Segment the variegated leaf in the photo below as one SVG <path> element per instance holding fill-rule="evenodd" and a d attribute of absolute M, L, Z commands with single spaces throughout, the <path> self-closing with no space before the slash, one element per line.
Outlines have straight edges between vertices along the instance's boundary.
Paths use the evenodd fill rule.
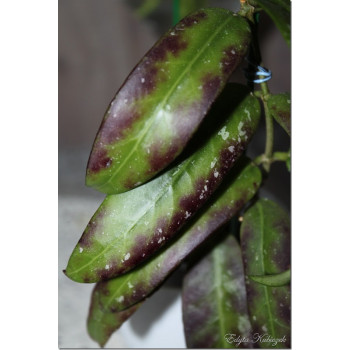
<path fill-rule="evenodd" d="M 257 127 L 260 115 L 260 106 L 256 98 L 241 85 L 229 85 L 211 112 L 216 119 L 217 125 L 210 130 L 213 134 L 205 141 L 200 138 L 203 143 L 197 151 L 177 166 L 150 182 L 131 191 L 121 194 L 107 196 L 91 220 L 71 256 L 65 273 L 70 278 L 78 282 L 95 282 L 108 279 L 124 273 L 133 268 L 151 256 L 176 234 L 183 225 L 196 213 L 215 191 L 244 150 Z"/>
<path fill-rule="evenodd" d="M 279 207 L 276 203 L 266 199 L 258 200 L 244 215 L 241 230 L 241 243 L 245 273 L 246 275 L 261 276 L 281 273 L 290 268 L 290 219 L 286 212 Z M 246 282 L 248 306 L 253 332 L 258 337 L 262 337 L 255 342 L 262 348 L 290 348 L 290 299 L 291 295 L 289 286 L 274 287 L 267 286 L 251 280 L 247 277 Z M 272 339 L 276 339 L 277 343 L 270 341 Z"/>
<path fill-rule="evenodd" d="M 251 339 L 251 326 L 249 321 L 241 251 L 238 243 L 232 235 L 228 235 L 226 239 L 220 243 L 208 254 L 197 263 L 186 275 L 183 284 L 182 300 L 183 304 L 183 318 L 186 342 L 188 348 L 240 348 L 251 347 L 249 342 L 239 343 L 233 340 L 239 338 Z"/>
<path fill-rule="evenodd" d="M 205 207 L 183 230 L 178 239 L 173 242 L 170 246 L 166 247 L 145 263 L 129 272 L 113 279 L 99 282 L 94 290 L 95 298 L 100 302 L 95 305 L 107 313 L 113 311 L 120 311 L 127 308 L 143 299 L 157 288 L 166 278 L 190 253 L 236 214 L 248 200 L 253 197 L 260 185 L 261 181 L 261 173 L 258 167 L 246 160 L 241 161 L 238 169 L 237 165 L 229 175 L 229 177 Z"/>
<path fill-rule="evenodd" d="M 173 161 L 183 149 L 207 113 L 210 107 L 245 54 L 250 42 L 250 27 L 245 19 L 225 9 L 208 8 L 200 10 L 184 18 L 155 44 L 130 74 L 112 101 L 104 117 L 93 146 L 87 167 L 86 184 L 108 194 L 125 192 L 147 181 Z"/>

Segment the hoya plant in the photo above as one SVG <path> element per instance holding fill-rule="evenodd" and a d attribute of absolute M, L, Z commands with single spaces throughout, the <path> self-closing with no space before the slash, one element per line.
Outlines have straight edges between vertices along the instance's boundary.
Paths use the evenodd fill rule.
<path fill-rule="evenodd" d="M 91 219 L 71 255 L 64 273 L 75 282 L 96 284 L 92 293 L 87 326 L 89 335 L 103 348 L 110 337 L 181 264 L 186 262 L 187 270 L 182 285 L 183 326 L 188 348 L 290 348 L 290 217 L 279 204 L 258 194 L 274 162 L 283 162 L 290 171 L 290 153 L 274 149 L 273 135 L 275 127 L 282 127 L 290 137 L 291 129 L 290 94 L 271 94 L 268 87 L 271 71 L 263 66 L 258 42 L 259 12 L 266 11 L 290 45 L 290 4 L 288 0 L 241 0 L 240 10 L 236 13 L 226 9 L 205 7 L 188 13 L 188 5 L 196 2 L 180 1 L 177 16 L 183 17 L 155 43 L 131 72 L 109 105 L 95 139 L 87 165 L 86 184 L 107 195 Z M 259 156 L 249 160 L 246 152 L 261 120 L 265 123 L 266 143 Z M 245 63 L 246 86 L 229 80 L 240 63 Z"/>

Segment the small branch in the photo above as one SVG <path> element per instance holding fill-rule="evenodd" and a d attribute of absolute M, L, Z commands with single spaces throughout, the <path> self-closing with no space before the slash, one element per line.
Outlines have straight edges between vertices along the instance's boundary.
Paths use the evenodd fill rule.
<path fill-rule="evenodd" d="M 262 94 L 261 98 L 263 103 L 265 115 L 266 133 L 265 152 L 264 154 L 267 160 L 272 158 L 273 146 L 274 139 L 273 118 L 270 113 L 267 103 L 267 101 L 270 95 L 267 83 L 265 82 L 261 84 L 261 88 Z M 263 165 L 265 170 L 269 173 L 270 167 L 270 163 L 268 162 Z"/>
<path fill-rule="evenodd" d="M 288 152 L 275 152 L 269 157 L 267 157 L 265 153 L 260 155 L 254 159 L 254 163 L 257 165 L 263 165 L 265 170 L 265 166 L 268 165 L 269 169 L 272 163 L 277 161 L 281 161 L 285 162 L 290 157 L 290 153 Z"/>

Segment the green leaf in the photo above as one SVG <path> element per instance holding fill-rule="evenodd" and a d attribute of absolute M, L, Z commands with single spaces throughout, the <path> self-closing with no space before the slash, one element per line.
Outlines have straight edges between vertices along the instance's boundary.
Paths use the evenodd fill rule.
<path fill-rule="evenodd" d="M 107 312 L 104 310 L 102 311 L 99 306 L 99 301 L 96 294 L 93 290 L 87 325 L 88 332 L 91 338 L 97 342 L 103 348 L 113 332 L 120 328 L 123 323 L 143 304 L 141 302 L 121 312 Z"/>
<path fill-rule="evenodd" d="M 202 121 L 214 101 L 222 90 L 231 74 L 245 55 L 250 42 L 250 27 L 245 19 L 227 10 L 210 8 L 201 10 L 185 18 L 163 36 L 142 59 L 130 74 L 110 104 L 104 117 L 93 146 L 87 167 L 86 184 L 104 193 L 111 194 L 125 192 L 147 181 L 172 162 L 182 151 Z"/>
<path fill-rule="evenodd" d="M 203 143 L 196 152 L 178 165 L 152 181 L 131 191 L 116 195 L 108 195 L 91 220 L 71 256 L 65 273 L 70 278 L 78 282 L 94 282 L 111 278 L 126 272 L 148 258 L 159 249 L 182 228 L 215 191 L 246 147 L 257 127 L 260 115 L 260 106 L 258 100 L 242 85 L 229 85 L 224 92 L 210 113 L 215 119 L 216 127 L 205 128 L 204 132 L 211 132 L 211 137 L 205 138 L 200 133 L 197 138 Z"/>
<path fill-rule="evenodd" d="M 160 0 L 143 0 L 142 4 L 137 8 L 136 12 L 139 17 L 144 18 L 150 15 L 160 4 Z"/>
<path fill-rule="evenodd" d="M 289 0 L 255 0 L 256 3 L 261 6 L 261 7 L 271 18 L 281 33 L 286 42 L 290 47 L 290 27 L 291 19 L 290 15 L 291 9 L 291 4 Z"/>
<path fill-rule="evenodd" d="M 258 276 L 260 275 L 254 275 L 248 276 L 250 279 L 266 286 L 277 287 L 287 285 L 290 283 L 291 276 L 291 272 L 289 268 L 288 270 L 278 274 L 266 275 Z"/>
<path fill-rule="evenodd" d="M 232 338 L 249 338 L 251 326 L 249 321 L 243 268 L 240 247 L 233 236 L 229 235 L 224 241 L 216 245 L 214 249 L 197 263 L 186 275 L 184 279 L 182 296 L 183 308 L 183 318 L 186 342 L 188 348 L 236 348 L 237 343 Z"/>
<path fill-rule="evenodd" d="M 240 161 L 239 168 L 234 167 L 233 171 L 229 174 L 229 178 L 221 185 L 217 192 L 209 202 L 203 209 L 182 231 L 178 238 L 169 246 L 167 246 L 144 264 L 121 276 L 105 281 L 99 282 L 94 290 L 94 299 L 98 300 L 97 307 L 106 312 L 116 311 L 120 311 L 127 308 L 143 299 L 157 288 L 182 261 L 197 247 L 201 244 L 213 233 L 230 220 L 233 216 L 237 214 L 244 204 L 254 196 L 261 183 L 261 173 L 258 167 L 244 159 L 244 162 Z"/>
<path fill-rule="evenodd" d="M 180 18 L 182 18 L 195 11 L 201 8 L 207 7 L 208 0 L 190 0 L 192 1 L 184 0 L 178 0 L 179 6 L 179 10 Z"/>
<path fill-rule="evenodd" d="M 290 268 L 290 219 L 286 212 L 279 207 L 276 203 L 266 199 L 262 199 L 257 201 L 244 215 L 241 227 L 241 243 L 244 267 L 246 276 L 251 276 L 277 274 L 281 273 Z M 268 287 L 251 280 L 246 277 L 246 284 L 249 314 L 253 332 L 262 335 L 267 334 L 256 343 L 262 348 L 290 348 L 290 286 L 276 287 Z M 277 345 L 266 340 L 268 336 L 279 340 Z"/>
<path fill-rule="evenodd" d="M 291 133 L 291 100 L 290 93 L 281 93 L 283 94 L 271 95 L 267 102 L 267 105 L 271 114 L 278 124 L 287 132 L 290 137 Z"/>

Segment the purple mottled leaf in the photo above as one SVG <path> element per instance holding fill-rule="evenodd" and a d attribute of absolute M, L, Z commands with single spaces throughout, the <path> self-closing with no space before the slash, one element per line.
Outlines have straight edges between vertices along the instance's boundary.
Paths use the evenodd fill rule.
<path fill-rule="evenodd" d="M 96 137 L 89 159 L 86 176 L 86 184 L 102 192 L 109 194 L 121 193 L 136 187 L 150 179 L 173 161 L 182 151 L 202 121 L 212 104 L 224 87 L 228 79 L 245 54 L 250 42 L 250 27 L 245 19 L 225 9 L 208 8 L 200 10 L 184 18 L 164 35 L 148 52 L 130 74 L 118 92 L 108 108 Z"/>
<path fill-rule="evenodd" d="M 138 303 L 127 309 L 123 311 L 119 312 L 113 312 L 111 311 L 107 312 L 103 310 L 103 312 L 99 306 L 99 302 L 98 293 L 96 293 L 96 286 L 92 294 L 87 325 L 88 332 L 91 338 L 94 340 L 102 347 L 106 344 L 112 333 L 119 329 L 122 325 L 142 304 L 142 302 Z"/>
<path fill-rule="evenodd" d="M 241 227 L 241 243 L 245 273 L 248 276 L 262 276 L 282 273 L 290 268 L 290 220 L 288 214 L 275 203 L 266 199 L 262 199 L 257 201 L 252 207 L 248 209 L 244 215 Z M 246 283 L 248 306 L 253 333 L 260 337 L 256 343 L 261 348 L 290 348 L 290 286 L 285 286 L 275 287 L 263 285 L 246 277 Z M 278 340 L 276 344 L 271 339 Z"/>
<path fill-rule="evenodd" d="M 186 342 L 188 348 L 250 348 L 250 342 L 238 342 L 237 339 L 250 339 L 250 333 L 251 327 L 248 314 L 244 274 L 240 246 L 232 235 L 228 235 L 225 240 L 216 245 L 214 249 L 191 268 L 184 278 L 182 296 L 183 319 Z"/>
<path fill-rule="evenodd" d="M 271 95 L 267 102 L 268 107 L 271 114 L 278 124 L 287 132 L 290 137 L 291 135 L 291 98 L 289 93 L 282 93 L 284 94 Z"/>
<path fill-rule="evenodd" d="M 257 100 L 243 85 L 229 85 L 211 111 L 216 119 L 217 125 L 211 129 L 212 134 L 194 153 L 179 164 L 162 175 L 142 186 L 122 194 L 107 196 L 91 220 L 69 259 L 65 275 L 78 282 L 95 282 L 112 278 L 128 271 L 147 259 L 172 238 L 207 201 L 218 187 L 247 146 L 250 139 L 257 127 L 260 115 L 260 106 Z"/>
<path fill-rule="evenodd" d="M 94 290 L 96 297 L 99 301 L 98 305 L 102 311 L 108 312 L 115 311 L 120 311 L 127 308 L 143 299 L 155 290 L 183 260 L 209 237 L 238 213 L 245 203 L 253 197 L 261 184 L 261 173 L 258 167 L 251 163 L 246 159 L 242 159 L 229 175 L 225 182 L 221 185 L 217 192 L 201 212 L 196 215 L 182 231 L 176 240 L 156 254 L 144 264 L 134 269 L 127 273 L 113 279 L 99 282 Z"/>

